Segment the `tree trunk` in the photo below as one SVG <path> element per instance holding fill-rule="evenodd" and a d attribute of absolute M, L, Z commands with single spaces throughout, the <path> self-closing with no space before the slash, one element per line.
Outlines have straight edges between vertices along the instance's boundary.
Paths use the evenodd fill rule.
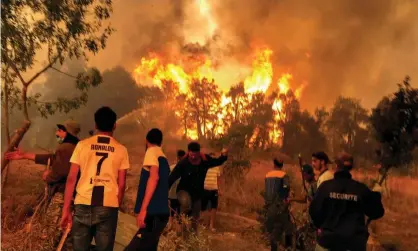
<path fill-rule="evenodd" d="M 7 148 L 5 152 L 13 151 L 19 144 L 28 130 L 29 130 L 31 123 L 29 120 L 25 120 L 23 123 L 22 127 L 17 130 L 16 131 L 11 139 L 10 143 Z M 2 172 L 9 162 L 8 160 L 4 159 L 4 156 L 2 156 L 1 170 Z"/>
<path fill-rule="evenodd" d="M 10 137 L 9 118 L 9 84 L 7 80 L 6 80 L 4 84 L 5 84 L 4 89 L 5 101 L 3 106 L 4 112 L 4 121 L 7 144 L 10 145 Z"/>

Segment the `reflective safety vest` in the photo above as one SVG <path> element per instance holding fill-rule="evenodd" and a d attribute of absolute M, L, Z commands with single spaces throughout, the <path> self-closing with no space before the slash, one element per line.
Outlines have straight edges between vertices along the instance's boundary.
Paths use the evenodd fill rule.
<path fill-rule="evenodd" d="M 268 172 L 265 177 L 265 200 L 268 201 L 273 201 L 278 198 L 283 200 L 288 198 L 290 189 L 290 184 L 288 175 L 284 171 L 280 170 L 273 170 L 269 172 Z"/>

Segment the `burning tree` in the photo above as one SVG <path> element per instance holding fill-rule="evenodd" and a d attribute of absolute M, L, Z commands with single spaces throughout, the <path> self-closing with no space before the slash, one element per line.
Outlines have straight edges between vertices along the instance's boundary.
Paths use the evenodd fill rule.
<path fill-rule="evenodd" d="M 194 79 L 190 86 L 190 96 L 187 100 L 185 109 L 189 109 L 194 122 L 197 133 L 198 138 L 214 139 L 218 125 L 218 116 L 220 113 L 221 94 L 218 89 L 218 88 L 213 79 L 209 81 L 205 78 L 201 79 L 203 80 Z"/>
<path fill-rule="evenodd" d="M 37 106 L 42 115 L 46 116 L 55 112 L 67 112 L 78 107 L 88 101 L 86 92 L 90 86 L 96 86 L 102 81 L 99 72 L 95 69 L 73 76 L 76 80 L 76 88 L 81 91 L 81 95 L 72 99 L 64 98 L 58 98 L 57 100 L 43 103 L 38 102 L 41 94 L 30 96 L 29 89 L 38 78 L 49 69 L 56 69 L 55 64 L 62 64 L 65 59 L 87 57 L 87 52 L 96 53 L 105 47 L 107 39 L 113 30 L 108 26 L 104 28 L 103 22 L 109 18 L 112 10 L 110 1 L 67 1 L 63 2 L 49 1 L 31 1 L 27 2 L 17 1 L 2 1 L 1 5 L 2 27 L 1 53 L 2 59 L 2 96 L 2 100 L 5 111 L 5 125 L 9 134 L 8 123 L 9 105 L 14 103 L 23 113 L 24 121 L 21 127 L 9 141 L 7 151 L 11 150 L 18 145 L 30 127 L 31 123 L 28 107 L 32 104 Z M 40 52 L 46 52 L 47 64 L 41 66 L 36 60 Z M 2 160 L 2 171 L 9 161 Z"/>

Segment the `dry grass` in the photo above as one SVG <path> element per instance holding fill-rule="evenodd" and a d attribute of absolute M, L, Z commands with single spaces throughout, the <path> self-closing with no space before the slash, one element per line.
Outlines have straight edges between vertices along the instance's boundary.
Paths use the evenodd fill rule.
<path fill-rule="evenodd" d="M 418 178 L 407 176 L 402 176 L 391 174 L 387 181 L 387 185 L 388 193 L 383 195 L 383 201 L 386 213 L 384 217 L 373 224 L 373 229 L 380 243 L 385 247 L 384 250 L 418 250 L 416 246 L 418 243 L 418 226 L 417 213 L 415 209 L 418 205 Z M 252 168 L 243 181 L 239 182 L 224 181 L 227 185 L 223 184 L 224 190 L 224 194 L 221 198 L 221 210 L 253 218 L 256 216 L 256 210 L 262 206 L 263 200 L 261 193 L 264 187 L 264 177 L 267 172 L 272 169 L 272 163 L 264 161 L 253 161 Z M 298 166 L 292 165 L 288 165 L 284 167 L 292 179 L 292 189 L 295 195 L 301 194 L 302 190 L 301 176 Z M 354 179 L 367 183 L 376 178 L 377 173 L 370 171 L 357 171 L 353 172 Z M 299 214 L 304 207 L 300 205 L 293 207 L 293 212 Z"/>
<path fill-rule="evenodd" d="M 43 184 L 41 180 L 41 174 L 45 167 L 31 164 L 25 161 L 12 162 L 6 187 L 2 192 L 2 250 L 29 250 L 22 247 L 27 236 L 21 230 L 26 220 L 25 213 L 29 212 L 34 203 L 36 198 L 43 190 Z M 389 196 L 384 196 L 384 203 L 386 210 L 386 216 L 374 224 L 374 228 L 380 241 L 387 246 L 392 246 L 398 248 L 392 250 L 416 250 L 418 237 L 417 230 L 418 222 L 415 209 L 418 205 L 418 179 L 414 177 L 391 175 L 387 182 Z M 253 160 L 252 167 L 244 180 L 238 181 L 225 180 L 222 186 L 222 193 L 220 197 L 220 210 L 253 219 L 257 217 L 257 210 L 261 208 L 264 202 L 261 193 L 264 187 L 264 175 L 273 167 L 271 162 Z M 209 242 L 212 250 L 262 250 L 264 246 L 259 230 L 255 228 L 225 217 L 220 217 L 217 224 L 219 229 L 218 233 L 210 233 L 204 230 L 196 241 Z M 136 196 L 137 188 L 144 149 L 139 146 L 130 149 L 132 167 L 129 171 L 128 176 L 126 198 L 122 207 L 125 212 L 132 213 Z M 298 196 L 302 191 L 301 180 L 298 166 L 287 165 L 285 168 L 292 178 L 292 188 Z M 31 236 L 32 250 L 52 250 L 49 240 L 44 238 L 41 234 Z M 358 171 L 354 173 L 355 179 L 367 182 L 377 174 L 372 172 Z M 167 154 L 170 160 L 174 160 L 175 149 L 171 148 Z M 295 213 L 299 213 L 303 207 L 294 207 Z M 40 229 L 34 229 L 40 233 Z"/>

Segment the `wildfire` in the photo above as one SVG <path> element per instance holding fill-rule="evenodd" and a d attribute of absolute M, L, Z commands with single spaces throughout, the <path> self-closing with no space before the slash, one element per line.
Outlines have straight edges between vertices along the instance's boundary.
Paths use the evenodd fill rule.
<path fill-rule="evenodd" d="M 134 72 L 134 77 L 138 83 L 151 82 L 155 85 L 161 88 L 164 80 L 170 80 L 178 84 L 179 90 L 182 94 L 190 95 L 189 86 L 193 79 L 213 79 L 213 73 L 215 71 L 210 60 L 204 57 L 185 58 L 180 58 L 175 62 L 165 63 L 162 57 L 156 54 L 151 54 L 147 57 L 143 57 Z M 251 65 L 252 67 L 251 73 L 244 79 L 244 85 L 245 93 L 249 94 L 250 100 L 253 94 L 260 93 L 268 94 L 268 92 L 276 92 L 276 94 L 287 94 L 291 88 L 289 83 L 292 78 L 291 73 L 277 74 L 278 79 L 273 79 L 273 66 L 271 62 L 273 51 L 269 49 L 261 49 L 256 51 L 254 58 Z M 272 103 L 272 108 L 274 112 L 274 121 L 271 126 L 272 130 L 269 132 L 269 136 L 272 141 L 278 143 L 282 137 L 282 133 L 278 126 L 279 122 L 285 118 L 283 111 L 283 102 L 278 96 Z M 206 126 L 210 131 L 216 126 L 215 132 L 219 135 L 225 132 L 222 121 L 225 117 L 227 112 L 225 107 L 231 102 L 232 99 L 223 94 L 220 105 L 222 112 L 217 115 L 218 121 L 207 122 Z M 188 130 L 187 135 L 190 138 L 195 139 L 199 136 L 195 130 Z M 306 84 L 304 83 L 294 92 L 296 97 L 299 98 L 303 89 Z M 261 133 L 258 128 L 256 134 Z M 252 138 L 257 137 L 254 134 Z"/>

